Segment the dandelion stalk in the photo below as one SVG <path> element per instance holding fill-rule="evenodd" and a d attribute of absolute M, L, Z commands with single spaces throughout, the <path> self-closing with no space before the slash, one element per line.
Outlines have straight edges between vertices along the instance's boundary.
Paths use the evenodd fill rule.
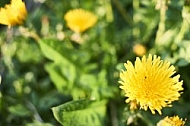
<path fill-rule="evenodd" d="M 185 20 L 187 19 L 183 19 L 182 25 L 180 30 L 175 39 L 175 43 L 178 44 L 180 44 L 182 40 L 183 39 L 185 34 L 189 28 L 189 25 L 187 21 Z"/>
<path fill-rule="evenodd" d="M 126 23 L 131 24 L 132 24 L 132 20 L 129 14 L 126 12 L 125 8 L 124 8 L 119 0 L 113 0 L 113 2 L 116 7 L 122 16 Z"/>
<path fill-rule="evenodd" d="M 158 45 L 160 44 L 160 40 L 163 35 L 165 30 L 165 26 L 166 14 L 167 5 L 165 4 L 167 4 L 167 0 L 157 0 L 156 10 L 157 9 L 161 10 L 160 11 L 160 21 L 158 27 L 158 29 L 155 42 L 156 42 L 157 46 Z"/>
<path fill-rule="evenodd" d="M 116 107 L 117 108 L 115 105 L 116 104 L 111 103 L 110 106 L 111 110 L 110 108 L 111 116 L 111 122 L 112 126 L 118 126 L 117 112 L 116 109 L 117 111 Z"/>
<path fill-rule="evenodd" d="M 11 27 L 9 28 L 7 28 L 6 33 L 6 42 L 8 43 L 12 41 L 13 37 L 13 28 Z"/>
<path fill-rule="evenodd" d="M 186 0 L 185 6 L 183 7 L 182 14 L 183 20 L 181 28 L 179 34 L 178 32 L 176 39 L 175 37 L 175 42 L 176 44 L 180 44 L 182 40 L 184 37 L 185 33 L 189 30 L 190 20 L 189 21 L 190 15 L 190 4 L 189 6 L 190 2 L 189 4 Z"/>
<path fill-rule="evenodd" d="M 139 10 L 140 1 L 138 0 L 134 0 L 133 3 L 134 14 L 133 15 L 133 21 L 134 25 L 137 24 L 137 26 L 140 26 L 138 25 L 139 23 L 139 18 L 136 13 L 137 10 Z M 140 31 L 139 27 L 138 27 L 134 27 L 133 30 L 133 36 L 138 39 L 140 35 Z"/>
<path fill-rule="evenodd" d="M 34 119 L 40 122 L 44 122 L 40 115 L 39 114 L 36 108 L 31 102 L 27 100 L 26 102 L 27 106 L 33 114 Z"/>

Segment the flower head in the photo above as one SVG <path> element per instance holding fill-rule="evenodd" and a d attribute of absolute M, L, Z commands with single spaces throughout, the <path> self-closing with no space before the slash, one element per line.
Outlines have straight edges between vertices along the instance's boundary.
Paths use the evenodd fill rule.
<path fill-rule="evenodd" d="M 64 17 L 65 21 L 66 20 L 68 27 L 72 30 L 76 32 L 82 32 L 93 26 L 97 21 L 97 17 L 92 13 L 84 10 L 82 9 L 73 9 L 75 10 L 70 10 L 69 13 L 68 11 Z"/>
<path fill-rule="evenodd" d="M 136 101 L 139 106 L 143 109 L 146 110 L 149 108 L 154 115 L 156 109 L 160 115 L 161 113 L 161 109 L 164 107 L 171 106 L 171 102 L 172 102 L 179 99 L 180 95 L 179 91 L 183 90 L 182 86 L 183 82 L 179 81 L 180 75 L 178 75 L 174 76 L 175 71 L 175 67 L 171 65 L 168 61 L 162 61 L 159 56 L 158 58 L 155 54 L 153 57 L 150 53 L 149 57 L 143 56 L 141 60 L 138 56 L 136 59 L 134 67 L 133 64 L 129 61 L 127 61 L 124 65 L 127 70 L 128 71 L 122 71 L 120 74 L 121 81 L 118 82 L 122 85 L 119 87 L 125 91 L 125 96 L 127 97 L 126 102 L 128 103 L 132 101 Z"/>
<path fill-rule="evenodd" d="M 133 52 L 138 56 L 143 56 L 146 52 L 146 47 L 141 44 L 137 44 L 133 46 Z"/>
<path fill-rule="evenodd" d="M 138 105 L 136 101 L 130 101 L 129 105 L 130 103 L 130 110 L 134 110 L 138 109 Z"/>
<path fill-rule="evenodd" d="M 14 25 L 21 24 L 23 23 L 23 21 L 25 18 L 27 14 L 26 8 L 24 2 L 21 1 L 23 0 L 11 0 L 11 4 L 4 5 L 6 6 L 4 8 L 0 8 L 0 24 L 8 25 L 10 27 Z"/>
<path fill-rule="evenodd" d="M 157 125 L 158 126 L 184 126 L 185 122 L 186 121 L 184 121 L 177 116 L 171 117 L 167 117 L 169 116 L 166 117 L 158 122 Z"/>

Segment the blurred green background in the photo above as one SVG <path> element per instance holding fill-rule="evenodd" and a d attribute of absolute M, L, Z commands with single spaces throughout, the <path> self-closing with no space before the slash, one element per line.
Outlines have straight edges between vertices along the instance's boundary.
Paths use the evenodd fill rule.
<path fill-rule="evenodd" d="M 0 126 L 60 126 L 54 117 L 51 108 L 67 102 L 87 97 L 93 99 L 108 101 L 105 106 L 106 112 L 104 116 L 101 120 L 101 125 L 106 126 L 114 126 L 137 125 L 141 126 L 145 125 L 154 126 L 161 119 L 166 116 L 178 115 L 182 118 L 187 119 L 186 126 L 190 125 L 190 63 L 190 5 L 190 0 L 122 0 L 53 0 L 31 0 L 26 2 L 28 15 L 24 24 L 10 29 L 2 25 L 0 27 L 0 45 L 1 49 L 0 58 L 0 73 L 2 77 L 2 81 L 0 87 Z M 176 68 L 177 73 L 181 74 L 181 78 L 184 82 L 183 86 L 184 90 L 179 100 L 173 103 L 171 108 L 164 108 L 161 116 L 157 114 L 153 115 L 148 111 L 141 110 L 138 112 L 129 111 L 129 105 L 125 103 L 124 93 L 119 88 L 119 73 L 123 68 L 123 63 L 129 60 L 133 62 L 137 56 L 141 56 L 142 48 L 134 48 L 138 43 L 146 50 L 143 54 L 158 54 L 162 59 L 170 61 Z M 91 12 L 98 16 L 98 21 L 93 27 L 86 31 L 80 36 L 75 36 L 74 32 L 68 28 L 63 17 L 66 12 L 76 8 L 82 8 Z M 160 1 L 166 1 L 165 10 L 159 7 Z M 9 3 L 9 0 L 0 1 L 0 6 L 3 7 L 5 3 Z M 78 39 L 82 39 L 85 43 L 81 44 L 77 43 Z M 60 56 L 56 56 L 57 52 Z M 61 56 L 61 61 L 56 61 L 60 59 Z"/>

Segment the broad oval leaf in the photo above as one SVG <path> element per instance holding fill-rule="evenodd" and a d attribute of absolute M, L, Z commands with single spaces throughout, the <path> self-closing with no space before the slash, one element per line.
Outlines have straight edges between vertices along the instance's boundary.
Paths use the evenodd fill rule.
<path fill-rule="evenodd" d="M 57 120 L 59 122 L 63 125 L 66 126 L 103 126 L 104 124 L 105 117 L 106 111 L 106 102 L 105 100 L 101 101 L 94 101 L 87 99 L 81 99 L 73 101 L 72 101 L 52 108 L 52 109 L 54 116 Z"/>

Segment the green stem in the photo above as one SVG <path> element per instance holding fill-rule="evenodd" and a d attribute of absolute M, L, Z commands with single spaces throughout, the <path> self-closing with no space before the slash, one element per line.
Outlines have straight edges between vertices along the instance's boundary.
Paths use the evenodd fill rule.
<path fill-rule="evenodd" d="M 8 43 L 12 42 L 13 38 L 13 27 L 9 27 L 11 28 L 7 28 L 6 33 L 7 37 L 6 35 L 6 42 Z"/>
<path fill-rule="evenodd" d="M 132 24 L 132 20 L 130 16 L 126 11 L 122 4 L 119 0 L 112 0 L 114 4 L 122 16 L 126 23 L 131 24 Z"/>
<path fill-rule="evenodd" d="M 139 39 L 140 35 L 139 22 L 139 17 L 136 13 L 138 9 L 139 11 L 140 1 L 138 0 L 133 0 L 133 7 L 134 11 L 133 18 L 133 22 L 134 24 L 133 25 L 138 27 L 134 27 L 133 30 L 133 34 L 134 38 L 135 38 Z"/>
<path fill-rule="evenodd" d="M 165 24 L 166 16 L 165 16 L 166 14 L 166 10 L 167 6 L 166 8 L 167 0 L 161 0 L 160 3 L 161 1 L 160 5 L 161 3 L 160 8 L 160 20 L 157 33 L 155 42 L 156 42 L 157 45 L 160 44 L 161 37 L 163 36 L 165 29 Z"/>
<path fill-rule="evenodd" d="M 109 0 L 107 0 L 105 3 L 105 8 L 107 13 L 106 14 L 106 20 L 109 22 L 113 22 L 113 11 L 110 3 L 112 2 Z"/>
<path fill-rule="evenodd" d="M 185 5 L 183 8 L 182 14 L 183 20 L 181 28 L 175 39 L 175 43 L 179 45 L 184 37 L 185 33 L 189 30 L 189 17 L 190 13 L 189 13 L 188 9 L 186 9 Z"/>
<path fill-rule="evenodd" d="M 27 107 L 28 107 L 33 114 L 35 120 L 38 120 L 40 122 L 44 122 L 40 116 L 36 108 L 30 101 L 26 100 Z"/>
<path fill-rule="evenodd" d="M 178 44 L 180 44 L 182 40 L 183 39 L 185 34 L 189 27 L 189 25 L 187 21 L 185 20 L 187 19 L 183 19 L 183 21 L 180 31 L 177 35 L 175 39 L 175 43 Z"/>
<path fill-rule="evenodd" d="M 111 103 L 110 106 L 111 110 L 110 108 L 111 114 L 111 122 L 112 126 L 118 126 L 117 112 L 116 109 L 117 111 L 115 104 Z"/>

